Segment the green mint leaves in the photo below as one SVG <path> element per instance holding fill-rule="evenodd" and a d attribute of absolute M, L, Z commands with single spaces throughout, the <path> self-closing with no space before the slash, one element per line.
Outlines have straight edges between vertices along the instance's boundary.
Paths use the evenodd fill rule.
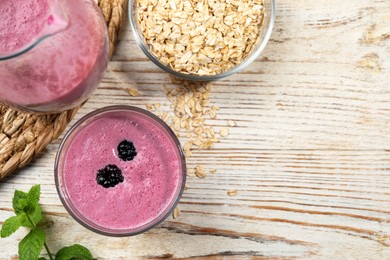
<path fill-rule="evenodd" d="M 67 247 L 62 248 L 57 254 L 55 258 L 55 260 L 59 260 L 76 259 L 93 259 L 93 258 L 89 250 L 86 248 L 78 244 L 75 244 L 75 245 Z"/>
<path fill-rule="evenodd" d="M 19 214 L 21 215 L 14 216 L 7 219 L 4 223 L 1 230 L 1 237 L 4 238 L 9 236 L 19 229 L 19 227 L 21 227 L 23 222 L 26 220 L 26 215 L 24 214 Z"/>
<path fill-rule="evenodd" d="M 20 259 L 38 259 L 39 256 L 44 244 L 45 238 L 46 237 L 44 232 L 39 228 L 33 228 L 26 237 L 24 237 L 22 241 L 19 244 L 19 246 L 18 251 Z"/>
<path fill-rule="evenodd" d="M 22 223 L 22 226 L 27 227 L 32 227 L 40 222 L 42 218 L 41 210 L 39 204 L 38 205 L 40 194 L 40 185 L 34 185 L 28 193 L 16 190 L 14 194 L 13 201 L 13 207 L 16 215 L 18 216 L 22 214 L 28 215 L 30 217 L 30 221 L 27 217 Z"/>
<path fill-rule="evenodd" d="M 26 259 L 38 259 L 44 245 L 45 237 L 45 233 L 39 228 L 37 226 L 43 218 L 39 204 L 40 188 L 39 184 L 32 187 L 28 193 L 16 190 L 13 198 L 12 205 L 16 215 L 6 220 L 1 230 L 1 237 L 7 237 L 19 229 L 21 226 L 33 228 L 23 240 L 19 244 L 19 256 L 21 260 Z"/>
<path fill-rule="evenodd" d="M 32 227 L 40 222 L 42 218 L 41 210 L 38 203 L 40 195 L 40 187 L 41 186 L 37 185 L 32 187 L 28 193 L 16 190 L 14 194 L 13 201 L 13 206 L 16 216 L 7 219 L 2 227 L 1 232 L 1 237 L 7 237 L 16 231 L 22 226 L 28 227 Z M 30 221 L 27 217 L 28 215 L 30 216 L 32 223 Z"/>
<path fill-rule="evenodd" d="M 13 209 L 16 215 L 9 218 L 5 221 L 1 229 L 0 234 L 2 238 L 10 236 L 21 227 L 29 227 L 31 229 L 27 236 L 20 241 L 18 249 L 20 260 L 33 260 L 37 259 L 42 260 L 47 258 L 42 257 L 38 257 L 44 246 L 51 260 L 54 260 L 54 259 L 45 242 L 46 235 L 43 230 L 38 227 L 38 226 L 42 219 L 42 212 L 39 204 L 40 192 L 40 185 L 35 185 L 30 189 L 28 193 L 22 191 L 16 190 L 12 202 Z M 62 248 L 56 255 L 55 260 L 83 259 L 87 260 L 94 259 L 88 249 L 76 243 L 75 245 Z"/>
<path fill-rule="evenodd" d="M 17 189 L 14 193 L 13 202 L 12 200 L 12 205 L 16 215 L 22 214 L 25 210 L 23 210 L 27 207 L 28 203 L 28 193 L 23 192 L 18 190 Z"/>

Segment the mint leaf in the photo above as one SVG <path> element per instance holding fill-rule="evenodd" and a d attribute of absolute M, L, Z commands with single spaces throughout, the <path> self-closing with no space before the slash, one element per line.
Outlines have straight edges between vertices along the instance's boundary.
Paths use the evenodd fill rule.
<path fill-rule="evenodd" d="M 16 231 L 17 231 L 22 224 L 25 219 L 26 219 L 26 215 L 25 214 L 21 214 L 21 215 L 14 216 L 7 219 L 6 220 L 3 225 L 1 229 L 1 237 L 4 238 L 9 236 Z"/>
<path fill-rule="evenodd" d="M 55 260 L 61 260 L 80 259 L 89 260 L 93 259 L 92 255 L 88 249 L 78 244 L 76 244 L 71 246 L 62 248 L 57 254 L 55 258 Z"/>
<path fill-rule="evenodd" d="M 15 191 L 13 199 L 13 207 L 16 214 L 17 215 L 18 215 L 24 212 L 27 213 L 33 213 L 33 212 L 38 205 L 38 203 L 40 195 L 40 185 L 36 185 L 32 187 L 28 193 L 22 191 L 16 190 Z"/>
<path fill-rule="evenodd" d="M 19 254 L 20 260 L 25 260 L 38 259 L 40 253 L 43 247 L 45 239 L 45 234 L 42 230 L 38 228 L 33 228 L 29 233 L 19 244 L 19 248 L 18 252 Z"/>
<path fill-rule="evenodd" d="M 39 204 L 38 205 L 40 194 L 40 185 L 35 185 L 30 189 L 28 193 L 22 191 L 16 190 L 14 194 L 13 201 L 13 207 L 16 214 L 17 215 L 24 213 L 28 214 L 33 223 L 32 225 L 27 218 L 22 222 L 22 226 L 27 227 L 32 227 L 40 222 L 42 218 L 42 213 Z"/>
<path fill-rule="evenodd" d="M 40 196 L 40 185 L 36 185 L 32 187 L 28 193 L 28 205 L 31 207 L 36 207 L 38 204 Z"/>
<path fill-rule="evenodd" d="M 38 260 L 48 260 L 44 257 L 39 257 Z"/>
<path fill-rule="evenodd" d="M 28 215 L 33 223 L 32 225 L 29 220 L 29 219 L 26 218 L 24 222 L 23 221 L 22 226 L 27 227 L 34 227 L 34 225 L 38 225 L 39 223 L 42 219 L 42 214 L 41 209 L 39 205 L 38 205 L 34 208 L 29 209 L 29 211 Z"/>
<path fill-rule="evenodd" d="M 19 215 L 23 213 L 25 208 L 28 204 L 28 193 L 23 192 L 18 190 L 15 190 L 14 195 L 12 202 L 12 205 L 16 215 Z"/>

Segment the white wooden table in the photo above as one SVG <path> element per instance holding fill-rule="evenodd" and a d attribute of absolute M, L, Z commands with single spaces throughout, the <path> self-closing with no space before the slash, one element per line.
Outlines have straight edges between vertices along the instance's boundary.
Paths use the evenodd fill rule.
<path fill-rule="evenodd" d="M 228 118 L 236 121 L 238 126 L 230 129 L 230 135 L 207 151 L 194 151 L 188 162 L 189 168 L 201 163 L 206 169 L 217 168 L 218 172 L 203 179 L 191 177 L 180 204 L 181 214 L 176 220 L 170 218 L 160 226 L 142 235 L 125 238 L 111 238 L 98 235 L 84 228 L 71 218 L 62 205 L 55 190 L 53 171 L 54 159 L 60 140 L 53 144 L 28 167 L 0 182 L 0 224 L 11 215 L 11 199 L 15 189 L 27 190 L 34 184 L 42 184 L 41 202 L 46 218 L 44 228 L 47 233 L 50 247 L 54 251 L 63 246 L 78 243 L 85 245 L 100 259 L 190 258 L 213 259 L 281 258 L 344 259 L 390 259 L 390 1 L 332 0 L 325 1 L 307 0 L 278 0 L 276 25 L 270 41 L 261 57 L 243 72 L 214 83 L 210 103 L 221 108 L 216 119 L 208 122 L 216 126 L 225 125 Z M 94 109 L 113 104 L 129 104 L 145 108 L 146 104 L 167 102 L 161 85 L 170 82 L 169 76 L 145 58 L 134 41 L 127 25 L 121 34 L 119 45 L 101 87 L 81 110 L 74 121 Z M 22 229 L 8 239 L 0 239 L 0 259 L 12 259 L 17 257 L 17 243 L 25 233 Z M 138 97 L 131 97 L 122 90 L 130 85 L 138 88 L 142 94 Z M 238 195 L 231 197 L 226 194 L 229 189 L 237 189 Z"/>

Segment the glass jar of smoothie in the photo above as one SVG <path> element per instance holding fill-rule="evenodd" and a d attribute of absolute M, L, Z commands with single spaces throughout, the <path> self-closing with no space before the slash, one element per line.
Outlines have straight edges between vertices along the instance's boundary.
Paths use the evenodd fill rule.
<path fill-rule="evenodd" d="M 175 207 L 181 196 L 184 188 L 186 177 L 186 162 L 179 141 L 167 124 L 156 116 L 148 111 L 134 107 L 126 106 L 112 106 L 97 110 L 85 116 L 74 125 L 63 139 L 56 157 L 55 170 L 55 178 L 57 190 L 60 198 L 65 207 L 72 217 L 85 227 L 100 234 L 112 236 L 127 236 L 139 234 L 155 226 L 168 217 Z"/>
<path fill-rule="evenodd" d="M 49 113 L 60 112 L 75 107 L 87 99 L 100 82 L 108 64 L 108 35 L 106 26 L 101 12 L 93 0 L 0 0 L 0 103 L 26 112 Z"/>

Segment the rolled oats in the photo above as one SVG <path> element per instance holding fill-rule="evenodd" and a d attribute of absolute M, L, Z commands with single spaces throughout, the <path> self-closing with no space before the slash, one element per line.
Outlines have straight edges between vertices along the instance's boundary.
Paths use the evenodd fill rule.
<path fill-rule="evenodd" d="M 181 73 L 204 75 L 214 75 L 224 72 L 241 63 L 249 54 L 258 41 L 264 17 L 263 0 L 230 0 L 226 1 L 218 0 L 137 0 L 136 18 L 141 32 L 152 53 L 164 64 Z"/>
<path fill-rule="evenodd" d="M 177 219 L 180 215 L 181 211 L 180 211 L 179 207 L 176 207 L 173 212 L 172 215 L 173 219 Z"/>
<path fill-rule="evenodd" d="M 202 179 L 206 177 L 205 171 L 203 167 L 204 166 L 198 165 L 195 168 L 195 173 L 196 177 L 201 178 L 202 178 Z"/>
<path fill-rule="evenodd" d="M 232 189 L 228 191 L 227 190 L 227 195 L 230 196 L 236 196 L 237 194 L 237 190 Z"/>
<path fill-rule="evenodd" d="M 222 137 L 226 137 L 229 133 L 229 129 L 227 128 L 221 128 L 219 132 L 220 136 Z"/>
<path fill-rule="evenodd" d="M 147 104 L 146 109 L 155 111 L 156 115 L 158 116 L 172 128 L 177 137 L 182 137 L 185 141 L 182 140 L 184 144 L 183 149 L 187 158 L 192 157 L 192 151 L 196 149 L 198 150 L 211 149 L 213 144 L 221 142 L 217 135 L 222 138 L 228 135 L 229 129 L 225 127 L 220 129 L 219 131 L 215 131 L 211 125 L 206 124 L 206 119 L 216 118 L 216 112 L 221 109 L 216 106 L 209 106 L 209 95 L 212 86 L 211 83 L 206 83 L 186 81 L 171 77 L 172 82 L 177 86 L 162 85 L 167 98 L 172 103 L 163 103 L 163 107 L 159 103 Z M 205 178 L 207 175 L 203 166 L 199 165 L 192 169 L 187 169 L 187 176 L 195 176 L 199 178 Z M 228 126 L 236 125 L 233 120 L 227 121 Z M 208 171 L 213 174 L 217 172 L 214 168 Z M 170 107 L 171 111 L 161 110 Z"/>
<path fill-rule="evenodd" d="M 130 95 L 134 97 L 136 97 L 140 95 L 139 91 L 136 89 L 132 87 L 129 87 L 124 90 Z"/>
<path fill-rule="evenodd" d="M 228 123 L 228 126 L 232 127 L 237 126 L 237 123 L 236 122 L 232 120 L 228 120 L 227 125 Z"/>

